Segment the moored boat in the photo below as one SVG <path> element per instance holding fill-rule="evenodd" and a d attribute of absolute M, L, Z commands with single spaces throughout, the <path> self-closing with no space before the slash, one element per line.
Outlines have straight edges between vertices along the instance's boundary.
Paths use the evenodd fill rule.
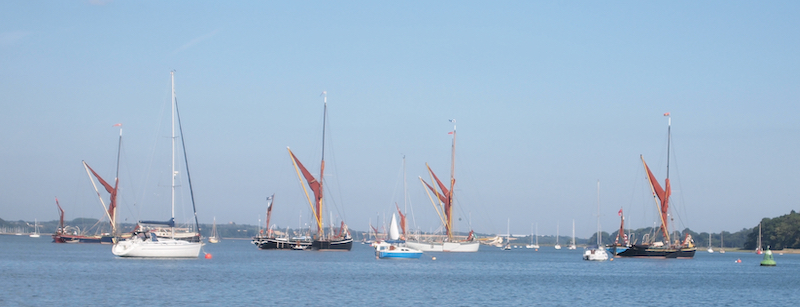
<path fill-rule="evenodd" d="M 124 257 L 167 258 L 197 258 L 203 245 L 201 241 L 192 185 L 182 128 L 180 122 L 180 117 L 175 93 L 174 78 L 174 70 L 171 74 L 172 94 L 171 104 L 172 110 L 172 141 L 171 204 L 172 216 L 168 222 L 139 221 L 130 239 L 119 240 L 112 246 L 112 253 L 117 256 Z M 175 207 L 176 178 L 180 173 L 176 168 L 175 151 L 177 138 L 175 128 L 176 119 L 179 128 L 185 168 L 194 216 L 194 231 L 187 228 L 183 231 L 175 227 L 175 221 L 174 217 Z"/>
<path fill-rule="evenodd" d="M 662 258 L 693 258 L 697 249 L 690 234 L 685 234 L 683 240 L 676 239 L 672 240 L 669 229 L 669 224 L 670 220 L 668 217 L 670 195 L 672 194 L 669 176 L 669 149 L 671 141 L 671 118 L 669 113 L 665 113 L 664 116 L 668 117 L 667 168 L 665 186 L 662 188 L 642 156 L 640 156 L 654 199 L 658 208 L 658 215 L 660 223 L 661 236 L 662 241 L 655 241 L 657 236 L 654 236 L 647 242 L 632 245 L 623 251 L 616 250 L 615 256 L 623 257 L 639 257 Z"/>
<path fill-rule="evenodd" d="M 346 224 L 342 221 L 339 232 L 334 234 L 332 231 L 326 233 L 324 228 L 323 217 L 323 182 L 325 163 L 324 155 L 325 153 L 325 127 L 327 115 L 327 101 L 326 92 L 322 92 L 324 105 L 323 114 L 322 145 L 322 154 L 320 166 L 319 180 L 316 179 L 294 155 L 289 147 L 287 147 L 289 154 L 299 178 L 305 178 L 307 184 L 314 194 L 314 199 L 313 203 L 305 187 L 304 190 L 305 194 L 311 208 L 315 221 L 317 231 L 313 236 L 311 247 L 313 250 L 350 251 L 353 244 L 353 240 Z"/>
<path fill-rule="evenodd" d="M 406 246 L 405 242 L 400 235 L 394 213 L 392 215 L 392 219 L 390 223 L 389 240 L 381 241 L 377 242 L 374 244 L 376 256 L 380 259 L 419 259 L 423 253 L 422 251 Z"/>
<path fill-rule="evenodd" d="M 478 252 L 480 245 L 479 241 L 474 238 L 472 229 L 464 240 L 460 240 L 456 238 L 454 233 L 453 214 L 455 179 L 455 162 L 456 132 L 455 119 L 449 120 L 454 124 L 452 134 L 450 183 L 449 189 L 442 183 L 431 169 L 426 162 L 426 167 L 432 179 L 438 189 L 430 185 L 420 177 L 419 178 L 428 193 L 433 192 L 435 196 L 428 194 L 438 214 L 442 220 L 446 235 L 442 237 L 427 241 L 423 241 L 419 237 L 406 240 L 406 246 L 426 252 Z"/>
<path fill-rule="evenodd" d="M 602 235 L 600 225 L 600 195 L 599 197 L 600 183 L 598 179 L 597 188 L 597 201 L 598 205 L 597 216 L 597 232 L 596 236 L 597 240 L 596 245 L 589 248 L 584 251 L 583 258 L 584 260 L 593 261 L 604 261 L 609 259 L 609 256 L 606 250 L 602 247 L 601 240 Z"/>
<path fill-rule="evenodd" d="M 616 237 L 614 243 L 606 246 L 607 252 L 611 254 L 612 257 L 628 249 L 631 246 L 628 236 L 625 232 L 624 227 L 624 222 L 625 220 L 622 207 L 618 212 L 618 216 L 620 217 L 620 227 Z"/>
<path fill-rule="evenodd" d="M 211 243 L 218 243 L 220 240 L 219 234 L 218 234 L 217 230 L 215 216 L 213 220 L 213 221 L 211 234 L 208 239 L 208 242 Z"/>

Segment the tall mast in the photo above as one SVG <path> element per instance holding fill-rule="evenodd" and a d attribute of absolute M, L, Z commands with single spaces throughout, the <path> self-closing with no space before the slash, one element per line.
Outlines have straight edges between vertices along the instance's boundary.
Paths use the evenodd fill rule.
<path fill-rule="evenodd" d="M 175 179 L 176 175 L 175 164 L 175 98 L 174 71 L 170 71 L 171 79 L 171 110 L 172 114 L 171 119 L 171 130 L 172 148 L 171 165 L 172 169 L 171 190 L 171 217 L 174 218 L 175 187 Z"/>
<path fill-rule="evenodd" d="M 323 117 L 322 142 L 321 167 L 320 166 L 319 185 L 320 185 L 319 190 L 320 195 L 316 210 L 317 216 L 319 223 L 318 231 L 318 235 L 321 239 L 324 234 L 322 209 L 323 209 L 323 179 L 325 163 L 324 158 L 325 134 L 325 130 L 327 114 L 327 91 L 322 92 L 324 107 Z"/>
<path fill-rule="evenodd" d="M 671 134 L 671 117 L 669 112 L 664 114 L 668 119 L 668 134 L 667 155 L 665 189 L 670 189 L 669 182 L 669 170 L 670 156 Z M 667 231 L 670 230 L 669 226 L 669 222 L 670 218 L 668 216 L 664 216 L 665 223 L 668 223 L 664 226 Z M 670 198 L 671 191 L 667 191 L 665 194 L 668 200 L 669 196 Z M 668 239 L 668 244 L 672 244 L 671 243 Z"/>
<path fill-rule="evenodd" d="M 453 222 L 452 215 L 452 211 L 454 196 L 455 172 L 455 160 L 456 138 L 456 119 L 450 119 L 449 121 L 453 123 L 453 137 L 451 153 L 451 162 L 450 185 L 450 191 L 448 209 L 446 215 L 447 216 L 448 232 L 449 239 L 452 239 L 452 235 L 454 227 Z"/>
<path fill-rule="evenodd" d="M 119 125 L 120 129 L 119 132 L 118 151 L 116 168 L 115 181 L 114 193 L 111 197 L 116 198 L 110 201 L 110 202 L 114 204 L 114 208 L 112 209 L 111 216 L 112 232 L 112 236 L 117 234 L 116 220 L 117 204 L 116 206 L 117 191 L 119 179 L 119 171 L 120 157 L 122 137 L 122 127 L 120 123 Z"/>
<path fill-rule="evenodd" d="M 600 219 L 599 220 L 600 214 L 600 182 L 598 179 L 597 184 L 597 209 L 598 207 L 597 214 L 597 241 L 598 249 L 600 248 L 601 240 L 600 235 L 601 237 L 600 227 L 600 223 L 599 225 Z"/>

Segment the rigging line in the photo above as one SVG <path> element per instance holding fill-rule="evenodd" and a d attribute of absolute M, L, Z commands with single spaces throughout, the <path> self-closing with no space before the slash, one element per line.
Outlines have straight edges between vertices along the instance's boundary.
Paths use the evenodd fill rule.
<path fill-rule="evenodd" d="M 186 152 L 185 141 L 178 107 L 177 98 L 175 98 L 175 106 L 179 129 L 181 142 L 181 146 L 183 150 L 184 154 L 184 160 L 188 183 L 189 185 L 190 194 L 194 216 L 196 230 L 199 234 L 200 230 L 197 215 L 192 183 L 188 163 L 188 156 Z"/>
<path fill-rule="evenodd" d="M 328 149 L 329 153 L 332 157 L 332 162 L 333 174 L 339 174 L 338 169 L 335 144 L 333 135 L 333 131 L 331 128 L 331 120 L 327 118 L 324 122 L 323 130 L 327 127 L 325 134 L 328 139 Z M 341 208 L 339 203 L 337 203 L 334 197 L 328 197 L 333 204 L 335 210 L 339 216 L 343 220 L 341 221 L 346 221 L 346 214 L 344 208 L 344 199 L 339 180 L 334 180 L 334 182 L 331 182 L 335 187 L 341 202 Z M 325 179 L 325 186 L 329 182 Z"/>

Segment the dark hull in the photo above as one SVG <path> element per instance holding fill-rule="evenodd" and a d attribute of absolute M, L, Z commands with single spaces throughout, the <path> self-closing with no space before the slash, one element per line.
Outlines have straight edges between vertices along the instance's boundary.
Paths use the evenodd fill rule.
<path fill-rule="evenodd" d="M 87 236 L 75 235 L 57 234 L 52 235 L 53 243 L 79 243 L 102 244 L 113 244 L 113 236 Z"/>
<path fill-rule="evenodd" d="M 697 248 L 680 248 L 658 247 L 653 247 L 646 245 L 633 245 L 625 250 L 614 254 L 615 256 L 622 257 L 635 257 L 658 258 L 693 258 Z"/>
<path fill-rule="evenodd" d="M 312 242 L 308 241 L 294 241 L 284 240 L 273 238 L 257 238 L 259 239 L 254 239 L 253 243 L 260 249 L 265 250 L 298 250 L 297 246 L 303 247 L 299 250 L 306 249 L 312 246 Z"/>
<path fill-rule="evenodd" d="M 346 239 L 341 239 L 319 240 L 314 240 L 311 246 L 313 250 L 341 251 L 350 251 L 352 247 L 353 241 L 350 237 Z"/>

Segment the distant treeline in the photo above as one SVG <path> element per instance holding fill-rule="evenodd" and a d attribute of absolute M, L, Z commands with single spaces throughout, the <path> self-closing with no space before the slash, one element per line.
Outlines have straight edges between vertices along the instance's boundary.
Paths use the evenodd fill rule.
<path fill-rule="evenodd" d="M 800 215 L 793 210 L 789 214 L 774 218 L 765 218 L 761 220 L 762 234 L 762 248 L 769 247 L 774 250 L 781 250 L 785 248 L 800 249 Z M 722 231 L 722 239 L 724 246 L 720 244 L 721 234 L 712 232 L 710 246 L 716 248 L 722 246 L 726 248 L 740 248 L 750 250 L 755 250 L 758 238 L 758 223 L 752 228 L 745 228 L 736 232 Z M 258 234 L 260 230 L 258 226 L 243 224 L 228 223 L 217 225 L 217 231 L 222 238 L 249 238 Z M 78 218 L 65 222 L 66 225 L 76 227 L 90 234 L 109 232 L 110 228 L 108 221 L 103 222 L 90 218 Z M 10 232 L 22 231 L 27 232 L 33 232 L 33 223 L 24 221 L 6 221 L 0 218 L 0 228 Z M 687 232 L 691 235 L 696 245 L 701 248 L 709 246 L 709 233 L 705 232 L 697 233 L 686 227 L 681 234 L 681 240 Z M 650 236 L 659 235 L 659 230 L 651 227 L 625 231 L 639 243 L 646 234 Z M 58 225 L 58 220 L 39 222 L 39 233 L 44 234 L 54 233 Z M 618 230 L 611 233 L 602 232 L 602 244 L 608 244 L 613 243 L 617 236 Z M 555 236 L 539 236 L 538 240 L 540 244 L 551 245 L 556 242 Z M 593 244 L 596 240 L 596 234 L 588 239 L 576 238 L 576 245 Z M 210 236 L 212 224 L 200 224 L 200 231 L 203 236 Z M 290 235 L 299 235 L 308 233 L 308 229 L 301 230 L 293 229 L 280 229 L 281 233 L 288 231 Z M 356 240 L 362 240 L 367 232 L 351 229 L 351 233 Z M 518 237 L 511 243 L 529 243 L 533 237 Z M 124 223 L 119 226 L 122 231 L 131 231 L 136 224 Z M 559 236 L 558 240 L 560 244 L 566 245 L 570 243 L 572 237 L 564 236 Z M 489 234 L 475 234 L 479 237 L 494 237 Z"/>

